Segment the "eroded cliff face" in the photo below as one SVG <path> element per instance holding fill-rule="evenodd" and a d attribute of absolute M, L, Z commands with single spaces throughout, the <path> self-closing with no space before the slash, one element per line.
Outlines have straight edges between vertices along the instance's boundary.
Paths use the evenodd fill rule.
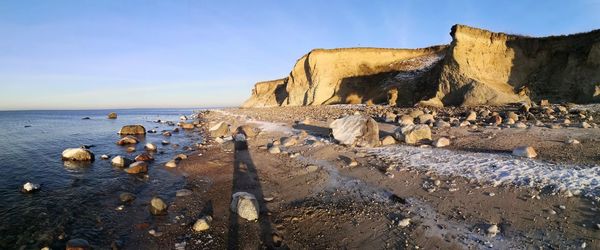
<path fill-rule="evenodd" d="M 391 92 L 397 97 L 396 105 L 405 106 L 419 103 L 429 105 L 500 105 L 508 103 L 535 101 L 546 98 L 553 102 L 571 102 L 584 103 L 600 101 L 600 30 L 574 35 L 539 38 L 534 38 L 497 33 L 461 25 L 452 26 L 452 43 L 448 46 L 438 46 L 421 49 L 382 49 L 372 48 L 322 49 L 313 50 L 298 60 L 287 78 L 274 81 L 259 83 L 254 88 L 252 97 L 242 107 L 253 107 L 319 105 L 345 103 L 386 103 Z"/>
<path fill-rule="evenodd" d="M 595 91 L 600 83 L 600 61 L 598 56 L 600 47 L 600 31 L 566 36 L 534 38 L 497 33 L 461 25 L 454 25 L 451 34 L 453 39 L 439 77 L 437 97 L 446 105 L 480 105 L 485 104 L 494 105 L 533 100 L 548 99 L 553 102 L 576 102 L 581 103 L 599 101 Z"/>

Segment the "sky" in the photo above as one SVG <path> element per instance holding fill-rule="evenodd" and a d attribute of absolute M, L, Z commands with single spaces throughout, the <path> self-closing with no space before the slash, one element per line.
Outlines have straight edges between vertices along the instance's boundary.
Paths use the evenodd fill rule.
<path fill-rule="evenodd" d="M 483 0 L 463 1 L 459 0 L 437 1 L 324 0 L 222 1 L 151 1 L 107 0 L 93 1 L 1 0 L 0 5 L 0 110 L 55 109 L 164 108 L 184 108 L 237 106 L 249 97 L 254 82 L 286 77 L 298 58 L 314 48 L 365 47 L 416 48 L 450 43 L 450 27 L 458 23 L 502 32 L 534 36 L 542 36 L 582 32 L 600 28 L 600 0 L 562 1 L 491 1 Z"/>

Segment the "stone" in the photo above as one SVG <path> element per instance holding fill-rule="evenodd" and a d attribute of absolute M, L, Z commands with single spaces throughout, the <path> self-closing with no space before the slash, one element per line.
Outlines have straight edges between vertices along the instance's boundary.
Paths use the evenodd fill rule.
<path fill-rule="evenodd" d="M 136 199 L 136 196 L 134 194 L 127 192 L 122 192 L 119 196 L 119 200 L 123 203 L 127 203 L 131 202 Z"/>
<path fill-rule="evenodd" d="M 477 113 L 473 111 L 470 111 L 467 115 L 465 119 L 467 121 L 476 121 L 477 117 Z"/>
<path fill-rule="evenodd" d="M 587 128 L 585 129 L 590 128 L 592 127 L 589 123 L 585 122 L 582 122 L 580 125 L 581 128 Z"/>
<path fill-rule="evenodd" d="M 146 129 L 141 125 L 125 125 L 127 126 L 123 126 L 118 133 L 122 135 L 142 135 L 146 134 Z"/>
<path fill-rule="evenodd" d="M 180 126 L 183 130 L 184 129 L 190 130 L 195 128 L 195 125 L 192 123 L 181 123 Z"/>
<path fill-rule="evenodd" d="M 187 189 L 181 189 L 176 191 L 176 197 L 183 197 L 191 195 L 193 192 L 191 190 Z"/>
<path fill-rule="evenodd" d="M 516 128 L 518 128 L 522 129 L 527 128 L 527 125 L 525 123 L 521 122 L 518 122 L 514 124 L 515 129 Z"/>
<path fill-rule="evenodd" d="M 319 166 L 313 165 L 309 165 L 306 167 L 306 171 L 310 173 L 314 172 L 318 170 L 319 170 Z"/>
<path fill-rule="evenodd" d="M 117 113 L 113 112 L 112 112 L 108 114 L 108 119 L 117 119 Z"/>
<path fill-rule="evenodd" d="M 145 173 L 148 171 L 148 165 L 146 162 L 142 161 L 137 161 L 131 164 L 130 164 L 128 168 L 124 169 L 124 171 L 130 174 L 134 174 Z"/>
<path fill-rule="evenodd" d="M 546 99 L 542 99 L 541 101 L 540 99 L 539 106 L 549 106 L 550 104 L 548 100 Z"/>
<path fill-rule="evenodd" d="M 398 226 L 403 228 L 409 226 L 410 224 L 410 220 L 411 222 L 410 218 L 405 218 L 399 221 L 398 222 Z"/>
<path fill-rule="evenodd" d="M 249 193 L 245 192 L 238 192 L 232 195 L 232 202 L 230 207 L 231 211 L 237 214 L 241 217 L 247 220 L 252 221 L 257 220 L 259 216 L 259 208 L 258 203 L 255 196 Z"/>
<path fill-rule="evenodd" d="M 126 136 L 122 138 L 115 144 L 119 145 L 123 145 L 136 144 L 139 142 L 138 139 L 132 136 Z"/>
<path fill-rule="evenodd" d="M 502 118 L 498 115 L 494 115 L 490 117 L 487 121 L 489 123 L 493 125 L 500 125 L 502 122 Z"/>
<path fill-rule="evenodd" d="M 358 115 L 352 115 L 337 119 L 328 126 L 332 129 L 333 138 L 341 144 L 350 146 L 369 147 L 379 146 L 379 128 L 377 122 L 368 116 Z"/>
<path fill-rule="evenodd" d="M 391 112 L 387 112 L 384 116 L 384 118 L 385 122 L 392 123 L 396 121 L 397 115 Z"/>
<path fill-rule="evenodd" d="M 173 168 L 177 167 L 177 162 L 175 160 L 172 160 L 168 161 L 166 164 L 165 162 L 165 166 L 169 168 Z"/>
<path fill-rule="evenodd" d="M 566 141 L 567 144 L 576 145 L 576 144 L 580 144 L 580 141 L 579 141 L 575 139 L 570 139 Z"/>
<path fill-rule="evenodd" d="M 451 127 L 451 124 L 447 122 L 440 119 L 441 120 L 436 121 L 435 125 L 433 125 L 437 128 L 442 128 Z"/>
<path fill-rule="evenodd" d="M 421 114 L 423 115 L 419 115 L 418 118 L 420 124 L 433 123 L 435 120 L 433 115 L 431 114 Z"/>
<path fill-rule="evenodd" d="M 167 205 L 160 197 L 153 197 L 150 202 L 149 210 L 152 215 L 163 215 L 167 213 L 168 206 Z"/>
<path fill-rule="evenodd" d="M 241 125 L 243 126 L 239 126 L 236 130 L 236 133 L 240 133 L 244 134 L 247 138 L 254 138 L 258 134 L 257 130 L 259 129 L 253 127 L 249 125 Z"/>
<path fill-rule="evenodd" d="M 108 155 L 104 154 L 105 155 L 101 155 L 101 159 L 104 160 L 106 160 L 110 158 Z"/>
<path fill-rule="evenodd" d="M 297 140 L 295 138 L 291 137 L 284 137 L 280 139 L 282 147 L 283 146 L 286 147 L 294 146 L 297 142 Z"/>
<path fill-rule="evenodd" d="M 279 147 L 277 146 L 273 146 L 269 148 L 268 151 L 269 153 L 273 154 L 277 154 L 281 153 L 281 151 Z"/>
<path fill-rule="evenodd" d="M 131 164 L 132 160 L 124 157 L 122 156 L 115 156 L 111 161 L 111 162 L 113 166 L 122 168 L 127 167 Z"/>
<path fill-rule="evenodd" d="M 398 128 L 395 132 L 394 137 L 399 141 L 403 141 L 408 144 L 414 144 L 424 139 L 431 140 L 431 131 L 428 125 L 410 125 L 404 127 Z"/>
<path fill-rule="evenodd" d="M 536 153 L 534 148 L 529 146 L 521 146 L 513 149 L 512 154 L 512 155 L 521 157 L 534 158 L 537 156 L 537 153 Z"/>
<path fill-rule="evenodd" d="M 94 155 L 90 150 L 82 148 L 66 148 L 62 153 L 62 160 L 65 161 L 94 161 Z"/>
<path fill-rule="evenodd" d="M 414 118 L 412 116 L 408 115 L 402 115 L 398 120 L 398 124 L 401 126 L 413 125 L 414 123 Z"/>
<path fill-rule="evenodd" d="M 514 112 L 513 111 L 509 111 L 507 114 L 507 119 L 511 119 L 516 122 L 517 121 L 519 120 L 519 116 Z"/>
<path fill-rule="evenodd" d="M 388 98 L 388 105 L 393 107 L 397 106 L 398 94 L 398 89 L 394 88 L 388 90 L 387 94 Z"/>
<path fill-rule="evenodd" d="M 391 145 L 396 144 L 396 140 L 393 136 L 389 135 L 385 136 L 381 141 L 381 145 L 385 146 L 386 145 Z"/>
<path fill-rule="evenodd" d="M 188 156 L 184 154 L 177 154 L 175 157 L 175 159 L 184 160 L 188 158 Z"/>
<path fill-rule="evenodd" d="M 229 125 L 224 122 L 220 122 L 209 128 L 209 132 L 211 137 L 218 137 L 227 136 L 231 134 L 229 127 Z"/>
<path fill-rule="evenodd" d="M 168 145 L 171 143 L 168 141 L 164 140 L 160 142 L 162 143 L 160 144 L 164 145 Z"/>
<path fill-rule="evenodd" d="M 144 147 L 147 151 L 155 151 L 157 150 L 157 146 L 155 144 L 151 143 L 146 143 Z"/>
<path fill-rule="evenodd" d="M 493 224 L 489 226 L 486 230 L 488 236 L 492 237 L 496 235 L 496 234 L 500 232 L 499 227 L 497 225 Z"/>
<path fill-rule="evenodd" d="M 519 109 L 520 112 L 523 113 L 528 113 L 531 108 L 531 105 L 528 103 L 521 103 Z"/>
<path fill-rule="evenodd" d="M 450 140 L 448 138 L 444 137 L 440 137 L 432 143 L 432 147 L 433 146 L 437 148 L 445 147 L 450 145 Z"/>
<path fill-rule="evenodd" d="M 205 231 L 209 229 L 210 227 L 210 222 L 212 221 L 212 217 L 210 216 L 206 216 L 204 217 L 199 219 L 194 223 L 193 228 L 194 231 L 199 232 Z"/>
<path fill-rule="evenodd" d="M 515 124 L 515 120 L 511 118 L 509 118 L 505 120 L 505 124 L 506 124 L 510 125 Z"/>
<path fill-rule="evenodd" d="M 134 160 L 137 161 L 142 161 L 149 162 L 154 160 L 153 156 L 150 154 L 143 152 L 145 153 L 142 153 L 137 156 L 136 156 Z"/>
<path fill-rule="evenodd" d="M 22 188 L 22 192 L 27 193 L 31 193 L 39 190 L 40 189 L 40 185 L 34 183 L 28 182 L 24 184 Z"/>
<path fill-rule="evenodd" d="M 86 250 L 91 249 L 89 242 L 87 240 L 76 238 L 77 239 L 72 239 L 67 242 L 65 250 Z"/>
<path fill-rule="evenodd" d="M 420 116 L 421 115 L 426 114 L 422 111 L 424 110 L 417 109 L 412 111 L 409 113 L 409 117 L 410 115 L 411 117 L 416 118 Z"/>
<path fill-rule="evenodd" d="M 162 133 L 162 135 L 168 137 L 172 136 L 172 133 L 168 131 L 166 131 Z"/>

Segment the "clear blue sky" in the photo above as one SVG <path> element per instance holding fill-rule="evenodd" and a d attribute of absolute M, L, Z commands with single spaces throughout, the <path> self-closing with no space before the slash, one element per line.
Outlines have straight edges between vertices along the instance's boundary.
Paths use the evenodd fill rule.
<path fill-rule="evenodd" d="M 2 0 L 0 4 L 0 109 L 54 109 L 227 106 L 239 105 L 249 96 L 253 82 L 286 76 L 297 59 L 311 49 L 360 46 L 413 48 L 448 43 L 450 28 L 455 22 L 493 30 L 535 36 L 581 32 L 600 28 L 600 1 L 377 1 L 333 1 L 327 0 L 303 1 L 152 1 L 100 0 L 46 1 Z"/>

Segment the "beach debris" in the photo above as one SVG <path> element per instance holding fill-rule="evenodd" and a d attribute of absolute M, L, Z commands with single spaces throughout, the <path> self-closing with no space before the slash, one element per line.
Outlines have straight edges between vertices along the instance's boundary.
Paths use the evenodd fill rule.
<path fill-rule="evenodd" d="M 347 116 L 333 121 L 329 126 L 332 130 L 332 134 L 335 140 L 342 144 L 350 146 L 369 147 L 378 146 L 380 142 L 379 139 L 379 128 L 377 122 L 368 116 L 360 115 L 353 115 L 351 116 Z"/>
<path fill-rule="evenodd" d="M 148 170 L 148 165 L 146 162 L 142 161 L 137 161 L 133 163 L 129 165 L 130 166 L 123 170 L 130 174 L 146 173 Z"/>
<path fill-rule="evenodd" d="M 86 250 L 91 249 L 90 246 L 89 242 L 86 240 L 78 238 L 74 239 L 72 239 L 67 242 L 66 246 L 66 250 Z"/>
<path fill-rule="evenodd" d="M 134 194 L 127 192 L 122 192 L 119 196 L 119 200 L 123 203 L 127 203 L 132 201 L 136 199 L 136 196 Z"/>
<path fill-rule="evenodd" d="M 199 232 L 205 231 L 209 229 L 210 227 L 210 222 L 212 221 L 212 217 L 208 215 L 199 219 L 194 223 L 193 228 L 194 231 Z"/>
<path fill-rule="evenodd" d="M 141 135 L 146 134 L 146 129 L 141 125 L 126 125 L 122 127 L 118 133 L 118 134 L 125 135 Z"/>
<path fill-rule="evenodd" d="M 132 136 L 126 136 L 122 138 L 115 144 L 120 145 L 136 144 L 139 143 L 138 139 Z"/>
<path fill-rule="evenodd" d="M 512 152 L 512 155 L 522 157 L 530 158 L 534 158 L 538 155 L 537 154 L 534 148 L 530 146 L 520 146 L 515 148 L 514 148 Z"/>
<path fill-rule="evenodd" d="M 62 153 L 62 160 L 65 161 L 94 161 L 94 155 L 91 151 L 84 148 L 66 148 Z"/>
<path fill-rule="evenodd" d="M 421 124 L 422 125 L 410 125 L 399 128 L 395 131 L 394 135 L 397 140 L 402 141 L 408 144 L 414 144 L 424 139 L 431 140 L 431 131 L 429 126 Z"/>
<path fill-rule="evenodd" d="M 31 193 L 39 190 L 40 189 L 40 185 L 34 183 L 28 182 L 24 184 L 22 188 L 22 192 L 27 193 Z"/>
<path fill-rule="evenodd" d="M 444 137 L 440 137 L 432 143 L 432 147 L 433 146 L 437 148 L 445 147 L 450 145 L 450 140 L 448 138 Z"/>
<path fill-rule="evenodd" d="M 111 163 L 113 166 L 123 168 L 129 166 L 130 163 L 131 165 L 132 160 L 124 157 L 122 156 L 115 156 L 111 161 Z"/>
<path fill-rule="evenodd" d="M 108 114 L 108 119 L 117 119 L 117 113 L 113 112 L 112 112 Z"/>
<path fill-rule="evenodd" d="M 167 213 L 167 209 L 168 207 L 166 203 L 159 197 L 156 196 L 151 199 L 149 209 L 151 214 L 154 215 L 163 215 Z"/>
<path fill-rule="evenodd" d="M 228 124 L 222 121 L 209 128 L 209 130 L 210 136 L 215 138 L 224 136 L 228 136 L 231 132 Z"/>
<path fill-rule="evenodd" d="M 254 195 L 246 192 L 238 192 L 232 195 L 232 202 L 230 207 L 231 211 L 237 214 L 241 217 L 247 220 L 252 221 L 257 220 L 259 215 L 258 203 Z"/>

